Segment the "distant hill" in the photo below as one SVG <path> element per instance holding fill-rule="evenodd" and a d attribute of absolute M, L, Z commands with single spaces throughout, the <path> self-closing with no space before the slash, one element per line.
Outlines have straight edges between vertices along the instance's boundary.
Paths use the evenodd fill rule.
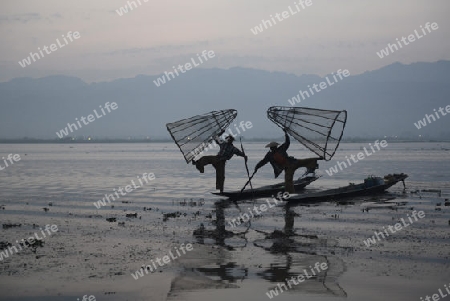
<path fill-rule="evenodd" d="M 152 82 L 160 76 L 147 76 L 139 75 L 133 78 L 88 84 L 77 78 L 64 76 L 53 76 L 36 79 L 18 78 L 0 84 L 0 138 L 17 138 L 28 137 L 57 139 L 56 132 L 83 116 L 87 116 L 107 102 L 116 102 L 119 108 L 74 132 L 72 136 L 84 136 L 119 138 L 132 137 L 169 138 L 164 125 L 169 122 L 214 110 L 233 108 L 238 110 L 238 120 L 251 121 L 254 127 L 244 133 L 247 138 L 280 137 L 282 132 L 265 117 L 267 108 L 274 105 L 291 106 L 288 100 L 299 94 L 299 89 L 306 91 L 309 85 L 318 84 L 325 79 L 315 75 L 296 75 L 242 68 L 232 68 L 227 70 L 217 69 L 192 69 L 158 87 Z M 415 63 L 408 65 L 396 63 L 377 70 L 346 78 L 295 105 L 328 109 L 346 109 L 349 115 L 344 137 L 372 137 L 399 136 L 407 138 L 419 136 L 450 140 L 450 116 L 443 117 L 418 130 L 414 124 L 436 109 L 450 105 L 450 61 L 439 61 L 434 63 Z"/>

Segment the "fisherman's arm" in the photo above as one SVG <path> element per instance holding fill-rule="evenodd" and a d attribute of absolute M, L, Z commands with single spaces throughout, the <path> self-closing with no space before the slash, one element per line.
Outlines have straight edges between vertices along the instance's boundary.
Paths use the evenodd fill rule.
<path fill-rule="evenodd" d="M 234 151 L 233 153 L 238 156 L 244 157 L 245 161 L 246 160 L 247 162 L 248 158 L 242 151 L 235 147 L 234 146 Z"/>
<path fill-rule="evenodd" d="M 285 133 L 285 141 L 280 148 L 282 148 L 286 152 L 290 145 L 290 138 L 287 132 L 287 129 L 284 128 L 283 130 Z"/>
<path fill-rule="evenodd" d="M 259 162 L 257 164 L 255 167 L 254 171 L 256 172 L 257 170 L 269 162 L 269 153 L 267 153 L 265 157 Z"/>
<path fill-rule="evenodd" d="M 221 145 L 220 144 L 224 143 L 224 141 L 221 137 L 225 131 L 223 129 L 218 135 L 214 137 L 214 139 L 217 143 L 217 144 Z"/>
<path fill-rule="evenodd" d="M 242 151 L 235 147 L 234 146 L 233 153 L 238 156 L 245 157 L 245 155 Z"/>

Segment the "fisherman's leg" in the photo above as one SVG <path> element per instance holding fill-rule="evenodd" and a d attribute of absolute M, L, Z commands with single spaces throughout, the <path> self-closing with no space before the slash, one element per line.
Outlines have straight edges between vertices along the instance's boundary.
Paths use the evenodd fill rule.
<path fill-rule="evenodd" d="M 225 162 L 227 162 L 223 160 L 214 164 L 214 166 L 216 169 L 216 189 L 219 189 L 222 194 L 224 188 L 225 174 Z"/>
<path fill-rule="evenodd" d="M 295 193 L 295 190 L 293 181 L 293 177 L 296 169 L 290 166 L 286 168 L 285 167 L 284 173 L 285 171 L 285 191 L 289 193 Z"/>
<path fill-rule="evenodd" d="M 285 218 L 285 222 L 284 233 L 287 235 L 293 235 L 294 233 L 294 229 L 295 213 L 291 207 L 289 207 L 286 209 Z"/>
<path fill-rule="evenodd" d="M 321 159 L 317 158 L 308 158 L 306 159 L 295 159 L 295 161 L 291 163 L 291 165 L 294 169 L 295 170 L 301 167 L 303 167 L 307 168 L 308 172 L 313 172 L 318 168 L 318 164 L 317 161 Z"/>
<path fill-rule="evenodd" d="M 289 165 L 285 168 L 285 191 L 289 193 L 295 193 L 295 188 L 293 178 L 296 170 L 301 167 L 306 167 L 304 166 L 311 163 L 309 160 L 311 159 L 306 159 L 302 160 L 294 159 L 293 158 L 289 161 Z"/>
<path fill-rule="evenodd" d="M 195 164 L 196 168 L 201 172 L 199 173 L 204 173 L 204 166 L 211 164 L 213 164 L 217 162 L 217 160 L 216 156 L 210 155 L 212 156 L 204 156 L 199 159 L 200 160 L 195 161 Z"/>

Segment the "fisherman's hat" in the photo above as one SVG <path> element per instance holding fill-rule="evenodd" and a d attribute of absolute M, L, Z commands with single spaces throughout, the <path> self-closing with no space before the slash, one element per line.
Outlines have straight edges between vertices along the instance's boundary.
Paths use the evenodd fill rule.
<path fill-rule="evenodd" d="M 229 141 L 233 142 L 235 139 L 232 135 L 229 135 L 225 138 L 228 142 Z"/>
<path fill-rule="evenodd" d="M 271 142 L 264 147 L 269 148 L 276 147 L 280 144 L 276 142 L 275 142 Z"/>

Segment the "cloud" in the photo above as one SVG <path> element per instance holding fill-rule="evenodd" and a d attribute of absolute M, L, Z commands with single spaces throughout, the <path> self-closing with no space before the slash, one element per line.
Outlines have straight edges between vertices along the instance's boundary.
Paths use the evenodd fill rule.
<path fill-rule="evenodd" d="M 63 19 L 63 16 L 59 13 L 54 13 L 45 17 L 38 13 L 25 13 L 23 14 L 17 14 L 6 16 L 8 15 L 0 15 L 0 24 L 3 23 L 20 23 L 25 24 L 29 22 L 36 21 L 46 20 L 52 24 L 52 20 L 59 19 Z"/>
<path fill-rule="evenodd" d="M 57 13 L 53 13 L 55 14 L 51 14 L 50 17 L 54 18 L 57 19 L 55 18 L 59 19 L 63 18 L 61 14 Z"/>
<path fill-rule="evenodd" d="M 193 43 L 186 45 L 164 45 L 152 47 L 139 48 L 135 48 L 119 49 L 102 53 L 100 55 L 126 55 L 135 54 L 152 53 L 159 54 L 164 53 L 168 53 L 172 51 L 182 51 L 184 52 L 188 50 L 197 50 L 202 47 L 206 47 L 211 43 L 207 41 L 201 41 Z"/>
<path fill-rule="evenodd" d="M 28 13 L 24 14 L 17 14 L 8 16 L 4 15 L 0 15 L 0 23 L 20 23 L 25 24 L 28 22 L 33 21 L 37 21 L 42 19 L 42 16 L 38 13 Z"/>

